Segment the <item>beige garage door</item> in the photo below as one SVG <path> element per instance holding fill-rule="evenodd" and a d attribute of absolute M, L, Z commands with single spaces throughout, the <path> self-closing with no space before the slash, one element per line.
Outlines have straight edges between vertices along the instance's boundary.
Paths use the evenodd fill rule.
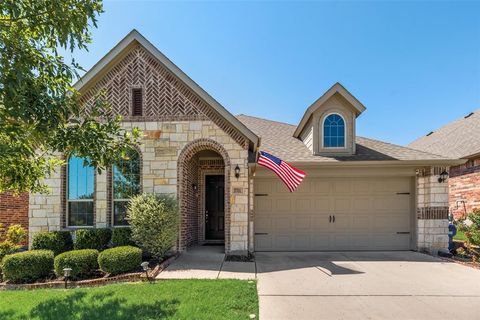
<path fill-rule="evenodd" d="M 410 250 L 413 193 L 411 177 L 399 178 L 316 178 L 306 179 L 296 192 L 290 193 L 278 179 L 255 179 L 255 217 L 254 226 L 256 251 L 304 251 L 329 250 Z"/>

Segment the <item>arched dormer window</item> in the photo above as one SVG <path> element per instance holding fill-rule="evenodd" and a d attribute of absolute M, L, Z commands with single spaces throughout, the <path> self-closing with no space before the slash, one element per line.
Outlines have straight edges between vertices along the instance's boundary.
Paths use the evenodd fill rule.
<path fill-rule="evenodd" d="M 323 126 L 323 148 L 345 148 L 345 122 L 342 116 L 338 114 L 330 114 L 324 119 Z"/>
<path fill-rule="evenodd" d="M 127 155 L 128 158 L 116 162 L 113 166 L 113 173 L 112 177 L 113 187 L 113 225 L 115 226 L 128 225 L 126 218 L 127 205 L 131 197 L 137 195 L 141 192 L 140 179 L 140 167 L 141 165 L 139 152 L 131 148 Z"/>

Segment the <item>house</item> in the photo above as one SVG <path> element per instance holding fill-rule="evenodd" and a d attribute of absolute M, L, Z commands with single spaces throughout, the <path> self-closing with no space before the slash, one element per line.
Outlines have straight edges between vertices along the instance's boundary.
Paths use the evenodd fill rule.
<path fill-rule="evenodd" d="M 465 116 L 423 136 L 412 142 L 409 147 L 427 152 L 441 155 L 452 158 L 459 158 L 468 160 L 465 163 L 450 167 L 449 176 L 449 207 L 456 218 L 464 217 L 474 209 L 480 209 L 480 109 L 465 115 Z"/>
<path fill-rule="evenodd" d="M 67 165 L 59 169 L 46 180 L 52 191 L 49 195 L 31 195 L 29 208 L 30 235 L 43 230 L 125 226 L 125 205 L 131 195 L 141 192 L 176 195 L 179 203 L 181 217 L 177 250 L 182 252 L 192 245 L 210 243 L 224 244 L 226 253 L 243 255 L 250 251 L 379 250 L 425 250 L 434 252 L 447 247 L 448 184 L 438 182 L 438 174 L 450 166 L 462 164 L 459 160 L 356 136 L 356 118 L 366 110 L 362 103 L 337 82 L 307 109 L 297 126 L 243 115 L 235 117 L 184 73 L 138 32 L 133 30 L 90 70 L 83 77 L 75 86 L 81 92 L 81 101 L 88 107 L 92 105 L 98 90 L 104 90 L 116 114 L 122 115 L 124 128 L 139 127 L 145 135 L 137 151 L 133 149 L 129 160 L 116 164 L 102 175 L 82 165 L 83 161 L 71 155 L 67 160 Z M 291 193 L 273 173 L 255 164 L 259 149 L 271 153 L 307 172 L 307 177 L 296 192 Z"/>

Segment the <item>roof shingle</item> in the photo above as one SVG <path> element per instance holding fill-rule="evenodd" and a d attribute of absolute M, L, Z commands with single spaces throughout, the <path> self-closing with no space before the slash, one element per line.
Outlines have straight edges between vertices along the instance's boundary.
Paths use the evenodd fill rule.
<path fill-rule="evenodd" d="M 447 159 L 446 157 L 388 143 L 358 136 L 356 138 L 356 154 L 347 156 L 316 156 L 309 150 L 301 140 L 293 137 L 296 126 L 289 124 L 254 117 L 245 115 L 238 115 L 237 118 L 256 134 L 261 137 L 261 149 L 278 157 L 288 162 L 332 162 L 355 161 L 377 161 L 400 160 L 443 160 Z"/>
<path fill-rule="evenodd" d="M 458 119 L 446 125 L 426 136 L 421 137 L 409 144 L 409 147 L 416 149 L 449 157 L 456 158 L 467 158 L 470 156 L 480 153 L 480 109 L 478 109 L 469 116 Z"/>

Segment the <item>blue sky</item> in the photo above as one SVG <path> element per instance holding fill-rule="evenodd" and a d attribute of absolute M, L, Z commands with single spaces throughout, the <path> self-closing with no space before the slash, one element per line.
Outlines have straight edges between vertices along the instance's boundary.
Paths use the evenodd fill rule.
<path fill-rule="evenodd" d="M 74 57 L 87 70 L 105 54 L 133 28 L 137 29 L 195 81 L 234 114 L 242 113 L 297 124 L 308 106 L 338 80 L 368 108 L 357 120 L 357 134 L 398 144 L 404 144 L 476 109 L 480 109 L 480 2 L 413 1 L 399 2 L 270 2 L 171 2 L 149 1 L 106 1 L 88 52 L 76 52 Z"/>

